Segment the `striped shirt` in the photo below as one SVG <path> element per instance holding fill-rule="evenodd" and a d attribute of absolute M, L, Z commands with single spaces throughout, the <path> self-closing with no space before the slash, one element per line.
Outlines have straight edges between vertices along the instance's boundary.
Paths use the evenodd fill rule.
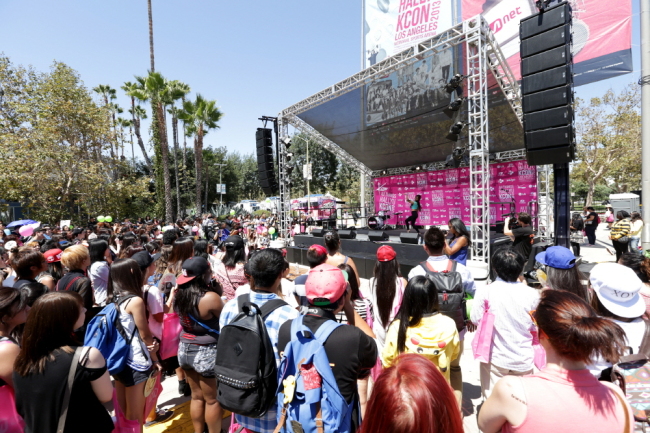
<path fill-rule="evenodd" d="M 625 218 L 617 221 L 611 228 L 610 235 L 612 239 L 616 240 L 624 236 L 629 236 L 631 229 L 631 224 L 629 218 Z"/>

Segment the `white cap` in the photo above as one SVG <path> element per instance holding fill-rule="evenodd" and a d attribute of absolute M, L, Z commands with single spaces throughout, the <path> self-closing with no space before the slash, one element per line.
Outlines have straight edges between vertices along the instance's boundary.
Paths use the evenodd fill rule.
<path fill-rule="evenodd" d="M 590 282 L 598 298 L 605 308 L 615 315 L 624 318 L 636 318 L 642 316 L 646 310 L 645 302 L 639 293 L 643 286 L 643 283 L 632 269 L 617 263 L 602 263 L 595 266 L 590 273 Z"/>

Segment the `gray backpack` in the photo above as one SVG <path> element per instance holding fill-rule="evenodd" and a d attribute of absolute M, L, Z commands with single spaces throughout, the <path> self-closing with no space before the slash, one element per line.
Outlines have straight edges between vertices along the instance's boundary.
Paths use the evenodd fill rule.
<path fill-rule="evenodd" d="M 440 313 L 452 318 L 455 322 L 459 332 L 465 328 L 466 308 L 465 292 L 463 282 L 460 273 L 456 271 L 457 262 L 453 260 L 449 260 L 447 269 L 439 272 L 429 267 L 429 261 L 419 263 L 426 272 L 426 277 L 434 283 L 438 293 L 439 305 Z"/>

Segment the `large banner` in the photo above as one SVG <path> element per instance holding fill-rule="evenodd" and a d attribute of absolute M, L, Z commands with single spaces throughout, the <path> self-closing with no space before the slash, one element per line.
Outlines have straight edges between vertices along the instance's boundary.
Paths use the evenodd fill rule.
<path fill-rule="evenodd" d="M 460 218 L 468 225 L 470 220 L 470 202 L 469 167 L 375 178 L 374 183 L 375 210 L 377 215 L 384 215 L 383 222 L 393 225 L 398 223 L 396 212 L 402 212 L 399 216 L 399 224 L 403 224 L 406 217 L 410 215 L 410 206 L 406 199 L 412 199 L 420 193 L 422 210 L 417 221 L 417 225 L 446 225 L 451 218 Z M 490 165 L 490 223 L 494 224 L 497 220 L 503 220 L 502 216 L 510 212 L 512 202 L 516 212 L 536 212 L 537 192 L 537 181 L 535 167 L 529 167 L 525 160 Z"/>
<path fill-rule="evenodd" d="M 365 68 L 369 67 L 382 60 L 434 36 L 447 29 L 453 25 L 452 14 L 452 1 L 434 0 L 365 0 L 365 26 L 364 30 L 365 40 Z"/>
<path fill-rule="evenodd" d="M 632 11 L 631 0 L 617 0 L 613 2 L 598 0 L 569 0 L 573 11 L 573 33 L 574 79 L 575 85 L 581 85 L 632 72 L 631 36 L 632 22 Z M 538 11 L 533 0 L 462 0 L 462 13 L 463 21 L 481 13 L 489 24 L 516 78 L 521 80 L 520 67 L 520 58 L 519 21 Z"/>

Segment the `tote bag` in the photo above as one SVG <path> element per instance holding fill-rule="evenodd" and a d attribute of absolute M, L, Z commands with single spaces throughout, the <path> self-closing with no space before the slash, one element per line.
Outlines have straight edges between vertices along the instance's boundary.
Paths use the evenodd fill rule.
<path fill-rule="evenodd" d="M 492 340 L 494 331 L 494 325 L 495 315 L 490 311 L 489 304 L 489 300 L 485 298 L 483 307 L 484 309 L 484 313 L 473 339 L 472 344 L 474 359 L 484 363 L 490 363 L 491 355 Z M 473 308 L 477 308 L 476 304 Z"/>
<path fill-rule="evenodd" d="M 24 430 L 24 422 L 20 415 L 17 413 L 16 408 L 14 393 L 13 389 L 8 385 L 6 384 L 0 387 L 0 407 L 0 432 L 13 433 L 22 433 Z"/>
<path fill-rule="evenodd" d="M 144 420 L 150 414 L 152 409 L 155 408 L 158 398 L 162 392 L 163 389 L 161 383 L 161 374 L 157 373 L 155 376 L 154 386 L 150 389 L 146 384 L 145 387 L 145 397 Z"/>
<path fill-rule="evenodd" d="M 112 433 L 140 433 L 140 426 L 139 421 L 135 420 L 128 420 L 125 416 L 121 408 L 117 399 L 117 395 L 114 389 L 112 398 L 115 414 L 114 429 Z"/>
<path fill-rule="evenodd" d="M 162 340 L 160 344 L 160 358 L 164 360 L 177 355 L 178 351 L 180 336 L 182 329 L 179 316 L 175 313 L 164 314 L 163 325 Z"/>
<path fill-rule="evenodd" d="M 544 368 L 546 364 L 546 355 L 545 350 L 540 343 L 537 329 L 531 329 L 531 334 L 533 339 L 532 342 L 534 354 L 534 365 L 540 370 Z"/>

